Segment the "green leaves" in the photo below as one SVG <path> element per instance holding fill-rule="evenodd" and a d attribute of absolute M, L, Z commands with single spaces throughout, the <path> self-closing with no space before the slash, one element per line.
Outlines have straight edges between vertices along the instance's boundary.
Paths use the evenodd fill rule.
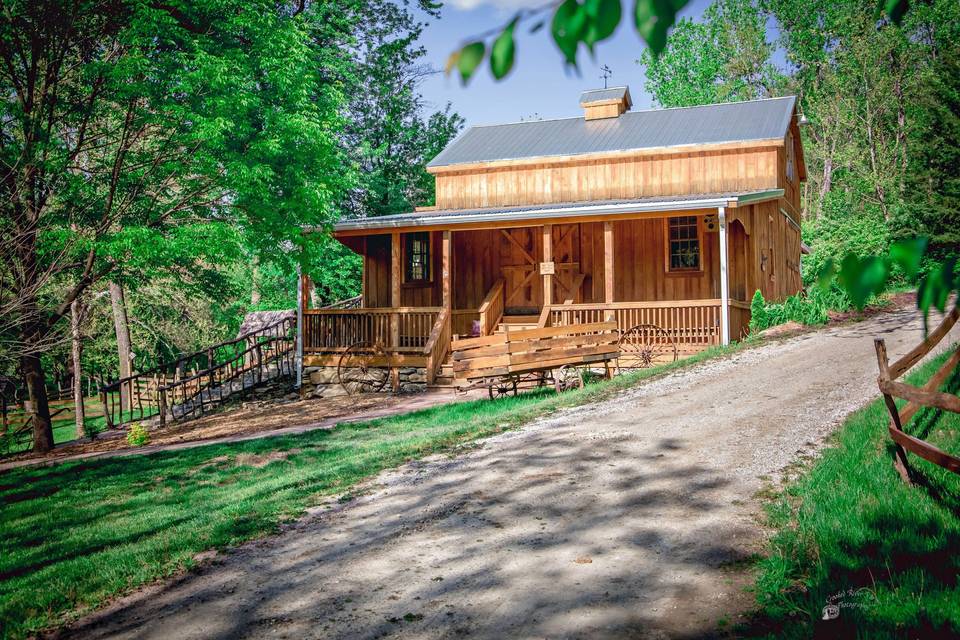
<path fill-rule="evenodd" d="M 489 61 L 492 73 L 497 80 L 502 79 L 512 70 L 515 58 L 515 52 L 514 29 L 519 19 L 518 15 L 508 24 L 494 41 L 490 49 Z M 486 56 L 487 50 L 486 44 L 482 41 L 474 41 L 449 55 L 446 65 L 445 71 L 448 76 L 455 68 L 459 71 L 462 83 L 466 86 Z"/>
<path fill-rule="evenodd" d="M 878 19 L 884 14 L 888 16 L 893 23 L 900 25 L 905 14 L 909 8 L 909 4 L 908 0 L 877 0 L 876 19 Z"/>
<path fill-rule="evenodd" d="M 485 44 L 480 41 L 476 41 L 465 46 L 460 50 L 457 61 L 457 67 L 461 75 L 462 82 L 466 84 L 482 61 L 484 57 L 486 49 Z"/>
<path fill-rule="evenodd" d="M 514 64 L 515 50 L 515 45 L 513 35 L 514 28 L 517 22 L 517 17 L 511 22 L 497 38 L 494 42 L 491 49 L 490 60 L 491 71 L 496 79 L 499 80 L 506 76 L 511 70 Z"/>
<path fill-rule="evenodd" d="M 634 18 L 637 30 L 648 46 L 656 59 L 665 48 L 668 30 L 672 27 L 676 20 L 676 13 L 687 4 L 687 0 L 637 0 L 635 7 Z"/>
<path fill-rule="evenodd" d="M 579 43 L 586 31 L 588 15 L 584 7 L 575 0 L 564 0 L 554 14 L 551 26 L 551 33 L 556 44 L 563 54 L 568 65 L 576 66 L 577 50 Z"/>
<path fill-rule="evenodd" d="M 888 261 L 876 256 L 870 256 L 863 258 L 849 253 L 841 262 L 838 278 L 838 282 L 850 297 L 856 309 L 863 309 L 871 296 L 882 293 L 886 286 L 889 275 L 889 265 Z"/>
<path fill-rule="evenodd" d="M 584 7 L 588 16 L 589 20 L 586 32 L 583 40 L 592 53 L 594 44 L 611 36 L 621 20 L 622 9 L 620 0 L 586 0 Z"/>
<path fill-rule="evenodd" d="M 891 261 L 900 267 L 904 273 L 905 277 L 909 280 L 915 279 L 920 269 L 921 263 L 928 244 L 927 238 L 923 237 L 919 237 L 914 239 L 898 242 L 894 244 L 890 247 L 889 254 Z"/>
<path fill-rule="evenodd" d="M 928 238 L 919 237 L 892 244 L 886 256 L 871 256 L 861 257 L 851 253 L 844 257 L 838 269 L 833 259 L 827 261 L 817 277 L 818 286 L 825 289 L 829 287 L 834 278 L 858 309 L 863 309 L 870 297 L 881 293 L 885 290 L 897 268 L 901 269 L 907 282 L 918 284 L 917 305 L 924 313 L 924 318 L 932 306 L 943 312 L 951 294 L 960 290 L 960 272 L 957 268 L 957 258 L 953 257 L 934 265 L 926 275 L 919 275 L 928 246 Z"/>

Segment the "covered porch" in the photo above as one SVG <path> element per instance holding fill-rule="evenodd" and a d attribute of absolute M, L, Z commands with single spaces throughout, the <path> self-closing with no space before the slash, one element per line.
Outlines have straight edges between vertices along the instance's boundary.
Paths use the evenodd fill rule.
<path fill-rule="evenodd" d="M 390 221 L 371 220 L 377 227 L 339 231 L 336 238 L 364 257 L 363 288 L 359 309 L 312 309 L 302 304 L 304 366 L 335 366 L 342 352 L 359 341 L 378 347 L 377 366 L 424 368 L 427 385 L 437 382 L 454 336 L 482 336 L 511 329 L 557 326 L 615 320 L 622 333 L 638 325 L 656 325 L 674 342 L 681 357 L 743 337 L 749 324 L 748 291 L 750 208 L 738 195 L 684 202 L 679 200 L 646 211 L 640 202 L 606 205 L 612 212 L 589 210 L 585 206 L 553 211 L 528 211 L 534 218 L 492 220 L 488 213 L 471 223 L 468 212 L 419 217 L 433 224 L 408 225 L 401 215 Z M 769 201 L 780 195 L 777 191 L 764 194 Z"/>

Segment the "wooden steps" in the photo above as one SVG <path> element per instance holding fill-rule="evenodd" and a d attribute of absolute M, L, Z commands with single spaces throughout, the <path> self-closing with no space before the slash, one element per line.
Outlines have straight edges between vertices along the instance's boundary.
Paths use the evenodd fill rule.
<path fill-rule="evenodd" d="M 539 315 L 504 315 L 495 332 L 496 333 L 503 333 L 507 331 L 514 331 L 532 329 L 538 328 L 539 320 Z"/>
<path fill-rule="evenodd" d="M 441 388 L 454 388 L 454 378 L 453 365 L 449 355 L 448 355 L 447 359 L 441 366 L 434 380 L 433 384 L 428 385 L 428 389 Z"/>

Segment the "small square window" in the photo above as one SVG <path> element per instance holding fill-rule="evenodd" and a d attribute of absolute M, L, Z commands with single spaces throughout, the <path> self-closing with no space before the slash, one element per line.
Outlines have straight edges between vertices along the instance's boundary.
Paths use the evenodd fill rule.
<path fill-rule="evenodd" d="M 405 234 L 405 282 L 424 282 L 430 280 L 430 237 L 428 232 Z"/>
<path fill-rule="evenodd" d="M 668 231 L 668 265 L 669 271 L 699 271 L 701 267 L 700 242 L 698 218 L 694 216 L 670 217 Z"/>

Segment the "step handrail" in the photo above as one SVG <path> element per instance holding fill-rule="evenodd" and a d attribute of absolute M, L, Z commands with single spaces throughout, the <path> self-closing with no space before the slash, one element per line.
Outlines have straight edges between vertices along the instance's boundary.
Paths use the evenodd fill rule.
<path fill-rule="evenodd" d="M 505 280 L 501 277 L 492 286 L 479 306 L 478 311 L 481 335 L 490 335 L 502 319 L 504 311 L 504 298 Z"/>
<path fill-rule="evenodd" d="M 239 358 L 246 358 L 259 349 L 281 340 L 294 340 L 296 318 L 286 317 L 237 337 L 152 368 L 100 386 L 100 397 L 108 429 L 131 421 L 153 417 L 160 409 L 160 388 L 174 386 L 187 379 L 194 380 L 215 370 L 222 365 L 235 363 Z M 201 371 L 182 376 L 181 370 L 184 363 L 199 356 L 205 356 L 207 364 Z M 240 351 L 228 354 L 219 363 L 216 352 L 224 347 L 243 343 L 250 345 Z M 117 393 L 123 394 L 125 389 L 127 394 L 127 407 L 121 403 L 117 413 Z"/>
<path fill-rule="evenodd" d="M 451 309 L 445 307 L 441 311 L 436 320 L 424 347 L 423 352 L 427 359 L 426 366 L 426 381 L 428 385 L 434 383 L 437 372 L 441 367 L 452 339 L 452 314 Z"/>

